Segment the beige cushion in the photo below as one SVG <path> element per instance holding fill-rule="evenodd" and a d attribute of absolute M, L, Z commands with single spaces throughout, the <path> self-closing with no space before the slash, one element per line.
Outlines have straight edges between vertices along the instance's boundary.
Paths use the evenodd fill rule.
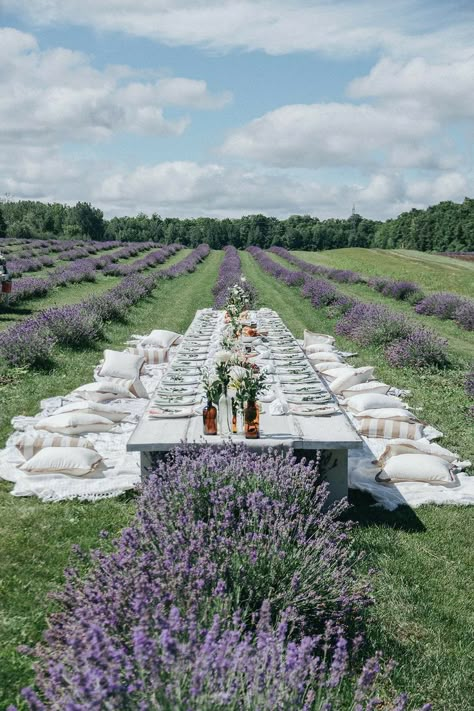
<path fill-rule="evenodd" d="M 164 348 L 168 348 L 177 343 L 181 338 L 181 334 L 167 330 L 162 330 L 156 329 L 142 339 L 139 344 L 140 347 L 149 346 Z"/>
<path fill-rule="evenodd" d="M 102 402 L 115 399 L 137 397 L 130 390 L 130 385 L 132 381 L 126 381 L 129 385 L 120 384 L 111 380 L 102 379 L 101 381 L 86 384 L 76 389 L 73 393 L 77 396 L 92 402 Z"/>
<path fill-rule="evenodd" d="M 42 419 L 34 425 L 35 429 L 48 431 L 54 433 L 69 435 L 75 435 L 87 432 L 103 432 L 111 430 L 116 424 L 109 419 L 96 414 L 87 414 L 79 412 L 73 412 L 47 417 Z"/>
<path fill-rule="evenodd" d="M 349 387 L 356 384 L 368 381 L 373 377 L 374 368 L 370 366 L 355 368 L 352 372 L 338 376 L 330 385 L 330 387 L 333 392 L 338 394 Z"/>
<path fill-rule="evenodd" d="M 311 345 L 325 343 L 334 344 L 335 340 L 334 337 L 330 336 L 330 335 L 313 332 L 306 329 L 304 331 L 304 349 Z"/>
<path fill-rule="evenodd" d="M 417 419 L 413 413 L 403 408 L 389 407 L 391 408 L 377 408 L 364 410 L 353 415 L 357 418 L 388 419 L 410 422 L 417 421 Z"/>
<path fill-rule="evenodd" d="M 42 449 L 48 447 L 81 447 L 94 450 L 94 446 L 87 438 L 81 437 L 65 436 L 58 434 L 42 434 L 38 432 L 38 434 L 24 434 L 16 441 L 15 446 L 27 461 Z"/>
<path fill-rule="evenodd" d="M 58 415 L 73 412 L 80 412 L 88 414 L 97 414 L 114 422 L 121 422 L 129 413 L 119 410 L 111 404 L 90 402 L 81 400 L 69 403 L 57 409 L 54 413 L 54 415 Z"/>
<path fill-rule="evenodd" d="M 319 352 L 332 352 L 335 350 L 333 344 L 326 342 L 324 343 L 317 343 L 310 345 L 305 348 L 307 354 Z"/>
<path fill-rule="evenodd" d="M 113 385 L 118 387 L 122 387 L 128 389 L 135 397 L 140 398 L 144 398 L 148 399 L 148 394 L 140 378 L 137 378 L 133 380 L 126 380 L 118 378 L 105 378 L 104 380 L 109 383 Z"/>
<path fill-rule="evenodd" d="M 368 409 L 381 408 L 399 408 L 404 406 L 404 403 L 397 397 L 374 393 L 366 393 L 353 396 L 347 399 L 346 406 L 352 412 L 357 413 Z"/>
<path fill-rule="evenodd" d="M 41 450 L 30 459 L 19 467 L 24 471 L 31 474 L 52 473 L 57 473 L 68 474 L 74 476 L 82 476 L 91 472 L 96 465 L 103 459 L 96 451 L 90 449 L 78 447 L 48 447 Z"/>
<path fill-rule="evenodd" d="M 98 371 L 99 377 L 114 378 L 118 378 L 126 380 L 134 380 L 139 377 L 140 370 L 145 363 L 145 359 L 141 356 L 121 351 L 117 351 L 106 349 L 104 352 L 104 360 Z"/>
<path fill-rule="evenodd" d="M 342 362 L 343 359 L 337 353 L 333 352 L 322 352 L 320 353 L 312 353 L 308 354 L 308 357 L 311 362 Z"/>
<path fill-rule="evenodd" d="M 391 387 L 387 384 L 376 381 L 370 381 L 365 383 L 360 383 L 344 390 L 341 393 L 344 398 L 350 398 L 353 396 L 368 393 L 375 393 L 386 394 Z"/>
<path fill-rule="evenodd" d="M 404 454 L 391 457 L 386 463 L 383 470 L 377 476 L 378 481 L 404 482 L 408 481 L 434 483 L 449 483 L 454 480 L 451 469 L 451 464 L 441 457 L 425 454 Z"/>
<path fill-rule="evenodd" d="M 148 364 L 153 365 L 160 364 L 164 363 L 168 361 L 169 348 L 137 347 L 134 348 L 127 348 L 126 351 L 134 355 L 142 356 Z"/>
<path fill-rule="evenodd" d="M 440 457 L 451 463 L 458 459 L 458 455 L 441 446 L 436 443 L 432 442 L 415 441 L 406 439 L 395 439 L 388 444 L 377 462 L 380 467 L 383 467 L 388 459 L 393 456 L 408 454 L 423 454 Z"/>
<path fill-rule="evenodd" d="M 364 418 L 357 421 L 357 428 L 360 434 L 369 438 L 381 438 L 385 439 L 400 438 L 416 440 L 423 437 L 423 426 L 419 423 L 415 423 L 390 419 Z"/>

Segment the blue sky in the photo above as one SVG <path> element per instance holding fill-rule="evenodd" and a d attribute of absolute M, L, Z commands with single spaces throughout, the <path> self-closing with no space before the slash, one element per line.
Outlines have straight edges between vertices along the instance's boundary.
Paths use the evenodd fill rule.
<path fill-rule="evenodd" d="M 424 207 L 444 199 L 460 200 L 473 195 L 472 148 L 474 108 L 474 19 L 469 3 L 400 2 L 395 6 L 389 2 L 278 0 L 199 0 L 5 0 L 0 33 L 0 122 L 2 138 L 0 191 L 10 197 L 72 202 L 85 199 L 101 207 L 107 216 L 141 211 L 180 216 L 235 216 L 257 212 L 282 216 L 308 212 L 322 217 L 349 215 L 353 202 L 363 216 L 385 219 L 412 207 Z"/>

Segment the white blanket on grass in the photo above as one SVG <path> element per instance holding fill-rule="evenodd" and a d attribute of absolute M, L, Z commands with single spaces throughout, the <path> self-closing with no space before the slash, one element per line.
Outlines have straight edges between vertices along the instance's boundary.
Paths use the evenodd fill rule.
<path fill-rule="evenodd" d="M 34 417 L 14 417 L 12 423 L 16 431 L 8 439 L 4 450 L 0 451 L 0 478 L 13 483 L 12 496 L 36 496 L 44 502 L 53 502 L 73 499 L 90 501 L 117 496 L 129 490 L 136 488 L 140 481 L 140 468 L 139 453 L 126 452 L 126 444 L 140 417 L 149 403 L 147 399 L 119 399 L 112 401 L 117 408 L 128 413 L 127 417 L 110 432 L 87 433 L 87 438 L 103 458 L 103 462 L 90 474 L 80 477 L 73 477 L 63 474 L 27 474 L 18 468 L 25 460 L 14 445 L 20 433 L 28 432 L 37 433 L 32 426 L 42 417 L 52 415 L 58 408 L 67 403 L 81 400 L 71 393 L 63 397 L 50 398 L 41 402 L 42 412 Z M 154 392 L 167 365 L 147 365 L 141 380 L 150 395 Z"/>

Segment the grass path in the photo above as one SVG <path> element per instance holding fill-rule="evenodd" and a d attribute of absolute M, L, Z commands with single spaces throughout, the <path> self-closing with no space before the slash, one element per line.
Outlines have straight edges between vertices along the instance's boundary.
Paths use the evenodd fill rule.
<path fill-rule="evenodd" d="M 78 543 L 85 549 L 99 545 L 99 531 L 106 528 L 113 534 L 126 525 L 134 511 L 133 495 L 93 503 L 65 502 L 54 504 L 43 504 L 34 499 L 12 497 L 9 493 L 12 486 L 4 482 L 0 486 L 0 534 L 2 542 L 0 556 L 0 709 L 19 701 L 16 693 L 32 679 L 29 659 L 15 651 L 18 644 L 33 643 L 39 638 L 44 627 L 45 615 L 50 606 L 46 599 L 47 592 L 62 583 L 62 571 L 68 563 L 72 544 Z M 37 412 L 42 398 L 69 392 L 73 388 L 92 379 L 92 371 L 106 346 L 121 349 L 129 334 L 159 328 L 167 328 L 181 332 L 186 329 L 193 317 L 196 309 L 212 305 L 213 301 L 211 290 L 216 280 L 222 252 L 213 252 L 197 268 L 195 273 L 161 283 L 150 297 L 131 309 L 126 323 L 111 325 L 107 330 L 107 339 L 95 348 L 83 352 L 65 351 L 60 353 L 57 366 L 51 372 L 28 374 L 18 383 L 0 390 L 2 404 L 0 430 L 1 446 L 10 432 L 10 417 L 19 414 L 31 415 Z"/>
<path fill-rule="evenodd" d="M 383 649 L 385 654 L 399 660 L 394 677 L 397 691 L 410 691 L 416 705 L 431 700 L 434 711 L 467 711 L 473 698 L 474 676 L 472 633 L 474 629 L 474 587 L 474 557 L 472 543 L 474 524 L 474 508 L 441 507 L 427 506 L 413 511 L 406 506 L 392 513 L 369 506 L 368 497 L 354 493 L 351 499 L 355 506 L 350 515 L 361 523 L 354 533 L 358 547 L 368 553 L 362 568 L 375 568 L 374 592 L 375 604 L 370 612 L 370 646 L 372 650 Z M 467 401 L 462 391 L 460 373 L 440 374 L 425 374 L 390 368 L 376 349 L 359 349 L 357 364 L 376 364 L 379 379 L 413 390 L 410 402 L 416 407 L 423 407 L 422 416 L 446 433 L 442 443 L 473 458 L 473 423 L 465 414 Z M 258 290 L 260 304 L 276 309 L 296 336 L 301 337 L 304 326 L 326 333 L 333 332 L 333 322 L 300 296 L 296 288 L 288 287 L 269 275 L 247 254 L 241 254 L 244 273 Z M 354 348 L 347 339 L 337 339 L 342 348 Z"/>
<path fill-rule="evenodd" d="M 412 250 L 394 250 L 351 248 L 338 249 L 315 252 L 296 251 L 292 253 L 301 258 L 314 263 L 332 267 L 357 271 L 366 276 L 386 276 L 401 280 L 405 279 L 416 282 L 427 292 L 440 291 L 451 291 L 467 296 L 474 296 L 474 263 L 457 260 L 448 257 Z"/>
<path fill-rule="evenodd" d="M 419 325 L 429 328 L 444 338 L 448 338 L 450 351 L 457 357 L 463 359 L 466 370 L 474 359 L 474 332 L 467 331 L 453 321 L 440 319 L 436 317 L 417 314 L 411 304 L 393 299 L 385 296 L 364 284 L 348 284 L 331 281 L 335 288 L 349 296 L 355 297 L 366 302 L 380 304 L 404 314 Z M 272 252 L 267 252 L 268 256 L 288 269 L 298 271 L 298 267 Z M 297 255 L 309 263 L 316 263 L 314 253 L 302 252 Z M 318 279 L 318 274 L 313 276 Z"/>
<path fill-rule="evenodd" d="M 81 282 L 77 284 L 69 284 L 55 288 L 44 296 L 22 301 L 17 305 L 0 310 L 0 330 L 6 328 L 14 322 L 21 320 L 26 317 L 34 315 L 46 308 L 78 303 L 91 296 L 100 294 L 118 284 L 123 277 L 105 275 L 98 269 L 96 282 Z M 159 269 L 168 267 L 184 259 L 192 250 L 188 249 L 182 249 L 164 262 L 153 269 Z M 140 273 L 149 274 L 149 268 Z"/>

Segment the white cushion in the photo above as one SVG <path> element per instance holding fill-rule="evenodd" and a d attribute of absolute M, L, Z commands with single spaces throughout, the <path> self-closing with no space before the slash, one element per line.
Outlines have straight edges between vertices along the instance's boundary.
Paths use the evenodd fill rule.
<path fill-rule="evenodd" d="M 82 476 L 91 472 L 94 467 L 103 459 L 96 451 L 85 448 L 77 447 L 48 447 L 41 450 L 30 459 L 19 467 L 24 471 L 32 474 L 37 473 L 58 473 L 67 474 L 75 476 Z"/>
<path fill-rule="evenodd" d="M 450 483 L 454 478 L 451 472 L 451 465 L 443 458 L 426 454 L 405 454 L 391 457 L 386 463 L 384 469 L 378 474 L 377 479 L 380 481 L 394 481 L 403 482 L 408 481 L 434 483 Z"/>
<path fill-rule="evenodd" d="M 335 340 L 332 336 L 326 334 L 322 334 L 310 331 L 306 329 L 304 331 L 304 348 L 314 344 L 318 344 L 325 343 L 334 344 Z"/>
<path fill-rule="evenodd" d="M 153 330 L 150 334 L 146 336 L 140 341 L 139 346 L 151 346 L 164 348 L 168 348 L 177 343 L 177 341 L 181 339 L 181 334 L 176 333 L 168 330 Z"/>
<path fill-rule="evenodd" d="M 370 438 L 380 438 L 384 439 L 401 438 L 413 440 L 417 440 L 423 437 L 423 425 L 420 423 L 408 422 L 394 419 L 374 418 L 364 418 L 357 421 L 357 429 L 361 435 Z"/>
<path fill-rule="evenodd" d="M 324 343 L 315 343 L 306 347 L 305 349 L 307 354 L 319 352 L 331 352 L 335 350 L 333 344 L 326 342 Z"/>
<path fill-rule="evenodd" d="M 333 352 L 322 352 L 320 353 L 312 353 L 308 354 L 308 357 L 311 362 L 342 362 L 342 358 L 337 353 Z"/>
<path fill-rule="evenodd" d="M 364 410 L 354 415 L 355 417 L 360 418 L 387 419 L 411 422 L 418 420 L 411 412 L 403 408 L 388 407 L 390 408 L 376 408 Z"/>
<path fill-rule="evenodd" d="M 67 404 L 57 409 L 54 413 L 54 415 L 58 415 L 73 412 L 80 412 L 88 414 L 97 414 L 114 422 L 121 422 L 129 413 L 120 410 L 109 404 L 84 401 L 76 401 Z"/>
<path fill-rule="evenodd" d="M 433 442 L 416 441 L 405 439 L 395 439 L 388 444 L 377 462 L 380 467 L 383 467 L 386 461 L 393 456 L 408 454 L 423 454 L 440 457 L 451 463 L 459 459 L 458 455 L 439 445 Z"/>
<path fill-rule="evenodd" d="M 343 389 L 342 394 L 344 398 L 350 398 L 353 396 L 368 393 L 375 393 L 386 394 L 390 388 L 390 386 L 384 383 L 376 381 L 371 381 L 364 383 L 360 383 L 344 390 Z"/>
<path fill-rule="evenodd" d="M 106 349 L 104 352 L 104 361 L 97 372 L 100 377 L 107 377 L 118 378 L 128 380 L 134 380 L 139 377 L 139 373 L 145 362 L 143 356 L 133 354 L 121 351 L 117 351 Z"/>
<path fill-rule="evenodd" d="M 357 413 L 368 409 L 381 408 L 399 408 L 404 406 L 404 403 L 397 397 L 374 393 L 367 393 L 353 396 L 347 399 L 346 406 L 352 412 Z"/>
<path fill-rule="evenodd" d="M 112 429 L 115 423 L 109 419 L 96 414 L 87 414 L 79 412 L 73 412 L 47 417 L 42 419 L 34 425 L 35 429 L 48 431 L 50 432 L 71 435 L 79 434 L 87 432 L 104 432 Z"/>
<path fill-rule="evenodd" d="M 27 461 L 42 449 L 48 447 L 81 447 L 94 450 L 94 446 L 87 438 L 48 433 L 39 433 L 24 434 L 15 442 L 15 446 Z"/>
<path fill-rule="evenodd" d="M 351 372 L 337 377 L 330 385 L 331 390 L 335 393 L 340 393 L 347 388 L 360 383 L 368 381 L 373 377 L 374 368 L 370 366 L 363 367 L 357 368 Z"/>
<path fill-rule="evenodd" d="M 314 369 L 321 373 L 328 375 L 329 373 L 329 377 L 338 377 L 340 368 L 341 370 L 352 372 L 354 369 L 346 364 L 341 362 L 325 361 L 323 362 L 318 362 L 313 364 Z M 334 370 L 334 373 L 330 372 Z"/>
<path fill-rule="evenodd" d="M 103 402 L 109 400 L 123 398 L 131 398 L 136 397 L 130 390 L 130 388 L 112 380 L 109 380 L 104 379 L 97 382 L 89 383 L 79 387 L 74 392 L 74 394 L 84 399 L 94 402 Z"/>

